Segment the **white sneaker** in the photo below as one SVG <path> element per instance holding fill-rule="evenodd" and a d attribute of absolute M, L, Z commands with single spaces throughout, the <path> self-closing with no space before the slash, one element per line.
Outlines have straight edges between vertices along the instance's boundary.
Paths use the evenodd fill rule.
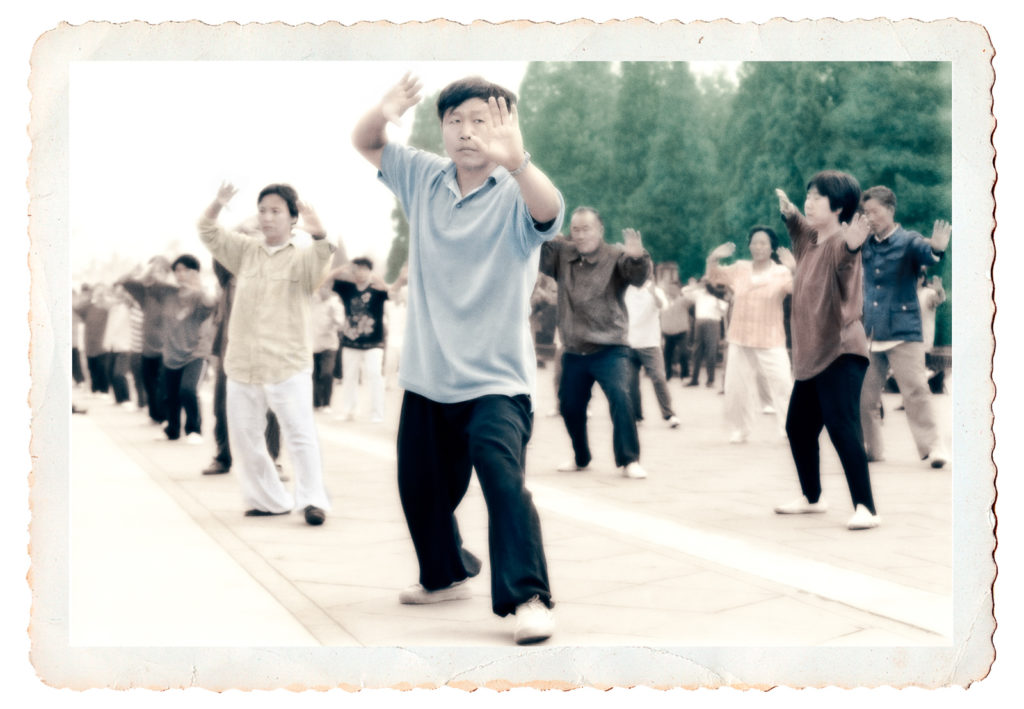
<path fill-rule="evenodd" d="M 854 514 L 849 520 L 847 525 L 849 530 L 860 530 L 874 528 L 880 525 L 880 518 L 877 514 L 873 514 L 862 504 L 856 505 Z"/>
<path fill-rule="evenodd" d="M 550 638 L 554 631 L 553 612 L 535 595 L 527 602 L 517 606 L 515 613 L 516 625 L 514 636 L 516 644 L 527 644 L 540 642 Z"/>
<path fill-rule="evenodd" d="M 557 467 L 557 472 L 571 472 L 584 471 L 589 469 L 589 465 L 581 466 L 577 465 L 574 460 L 571 459 L 564 462 Z"/>
<path fill-rule="evenodd" d="M 771 415 L 776 413 L 776 409 L 771 405 L 765 405 L 762 410 L 762 413 L 766 415 Z"/>
<path fill-rule="evenodd" d="M 634 479 L 643 479 L 647 478 L 647 472 L 638 464 L 640 463 L 634 461 L 621 468 L 622 474 L 624 477 Z"/>
<path fill-rule="evenodd" d="M 747 442 L 747 435 L 739 431 L 734 431 L 729 438 L 729 444 L 741 444 Z"/>
<path fill-rule="evenodd" d="M 553 409 L 552 409 L 547 412 L 546 416 L 550 418 L 558 417 L 561 415 L 559 410 L 557 408 Z"/>
<path fill-rule="evenodd" d="M 120 404 L 120 407 L 126 409 L 132 409 L 136 408 L 135 404 L 133 402 L 129 401 L 125 401 Z"/>
<path fill-rule="evenodd" d="M 399 593 L 399 603 L 410 605 L 423 605 L 455 600 L 466 600 L 472 597 L 471 589 L 466 584 L 467 578 L 449 586 L 431 591 L 426 589 L 418 583 L 403 590 Z"/>
<path fill-rule="evenodd" d="M 199 445 L 203 443 L 203 438 L 200 433 L 193 432 L 186 435 L 186 443 L 194 445 Z"/>
<path fill-rule="evenodd" d="M 828 508 L 827 504 L 823 499 L 815 503 L 810 503 L 806 497 L 801 496 L 800 498 L 774 508 L 775 513 L 780 514 L 798 514 L 821 513 L 826 512 Z"/>
<path fill-rule="evenodd" d="M 673 429 L 678 428 L 681 422 L 674 414 L 666 420 L 669 427 Z"/>

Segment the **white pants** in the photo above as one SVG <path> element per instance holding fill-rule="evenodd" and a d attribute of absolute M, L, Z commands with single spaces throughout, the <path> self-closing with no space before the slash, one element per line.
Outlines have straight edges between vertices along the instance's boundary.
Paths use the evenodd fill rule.
<path fill-rule="evenodd" d="M 330 504 L 323 482 L 322 463 L 313 413 L 311 370 L 305 370 L 280 383 L 270 384 L 246 384 L 228 378 L 226 386 L 226 404 L 229 441 L 235 466 L 239 471 L 245 508 L 275 513 L 282 513 L 312 505 L 329 512 Z M 274 463 L 267 450 L 264 434 L 268 407 L 274 412 L 280 425 L 282 440 L 295 474 L 294 498 L 281 482 Z"/>
<path fill-rule="evenodd" d="M 725 378 L 725 407 L 726 419 L 733 432 L 745 437 L 750 434 L 756 414 L 763 407 L 758 389 L 758 380 L 763 377 L 771 403 L 775 410 L 780 435 L 785 435 L 785 426 L 790 396 L 793 385 L 790 361 L 785 347 L 769 348 L 753 348 L 730 343 L 728 347 Z"/>
<path fill-rule="evenodd" d="M 371 420 L 383 420 L 384 409 L 383 348 L 361 349 L 342 347 L 342 358 L 341 416 L 355 416 L 358 405 L 360 379 L 365 383 L 370 392 L 371 400 Z"/>

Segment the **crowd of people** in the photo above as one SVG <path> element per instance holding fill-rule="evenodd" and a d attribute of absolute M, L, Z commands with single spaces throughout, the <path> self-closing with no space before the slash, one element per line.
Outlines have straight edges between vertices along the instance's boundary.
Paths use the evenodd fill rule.
<path fill-rule="evenodd" d="M 168 441 L 204 442 L 198 390 L 208 363 L 213 377 L 216 454 L 203 474 L 238 473 L 245 516 L 274 516 L 301 509 L 308 525 L 322 525 L 330 512 L 315 412 L 348 421 L 357 416 L 360 387 L 368 392 L 370 422 L 384 421 L 385 383 L 393 376 L 403 393 L 397 433 L 397 490 L 420 569 L 418 582 L 399 593 L 401 604 L 424 604 L 468 598 L 467 580 L 481 572 L 482 561 L 463 546 L 455 515 L 475 469 L 488 510 L 492 609 L 498 616 L 516 615 L 515 642 L 541 642 L 553 633 L 552 599 L 539 521 L 525 478 L 525 451 L 533 429 L 537 363 L 553 358 L 557 406 L 573 451 L 559 471 L 586 472 L 593 461 L 587 426 L 595 383 L 608 401 L 615 465 L 627 480 L 649 477 L 640 463 L 641 374 L 650 381 L 664 425 L 681 431 L 668 382 L 673 378 L 720 389 L 729 444 L 745 444 L 759 412 L 774 414 L 776 437 L 789 443 L 802 497 L 774 508 L 779 515 L 824 512 L 820 481 L 819 438 L 824 427 L 839 455 L 855 509 L 847 527 L 864 530 L 879 525 L 867 464 L 883 459 L 881 394 L 893 372 L 920 456 L 937 469 L 949 462 L 931 405 L 926 353 L 932 348 L 935 308 L 946 297 L 939 280 L 922 280 L 924 270 L 940 261 L 950 242 L 950 224 L 937 220 L 930 240 L 895 223 L 896 197 L 885 187 L 862 188 L 852 175 L 826 170 L 809 179 L 802 213 L 780 189 L 775 196 L 793 248 L 782 248 L 773 228 L 757 224 L 746 235 L 750 259 L 734 260 L 736 244 L 724 243 L 708 253 L 705 270 L 682 285 L 676 264 L 654 264 L 636 228 L 623 229 L 623 244 L 609 243 L 599 210 L 583 205 L 572 210 L 566 235 L 564 198 L 524 148 L 514 93 L 477 77 L 456 81 L 441 91 L 436 110 L 447 158 L 388 141 L 387 128 L 420 101 L 420 82 L 407 74 L 354 126 L 352 143 L 398 200 L 410 224 L 408 260 L 396 282 L 386 283 L 368 258 L 347 259 L 341 244 L 332 243 L 315 212 L 289 184 L 268 184 L 256 198 L 257 217 L 229 229 L 218 218 L 238 190 L 224 182 L 198 220 L 198 233 L 211 258 L 218 288 L 204 288 L 197 256 L 157 257 L 112 284 L 83 285 L 74 300 L 73 376 L 79 385 L 86 381 L 79 357 L 84 353 L 92 393 L 144 410 Z M 277 460 L 283 445 L 295 471 L 292 491 Z M 312 242 L 301 247 L 293 237 L 300 225 Z M 331 394 L 340 378 L 340 404 Z M 131 403 L 128 373 L 137 394 Z"/>

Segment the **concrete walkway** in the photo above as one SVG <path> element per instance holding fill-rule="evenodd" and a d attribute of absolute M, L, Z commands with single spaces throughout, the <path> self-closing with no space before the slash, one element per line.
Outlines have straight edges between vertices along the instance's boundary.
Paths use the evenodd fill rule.
<path fill-rule="evenodd" d="M 950 470 L 934 471 L 918 460 L 896 395 L 885 395 L 888 462 L 871 465 L 872 482 L 882 527 L 853 533 L 844 526 L 852 511 L 844 478 L 827 439 L 823 441 L 823 488 L 832 510 L 824 515 L 777 516 L 771 508 L 800 494 L 786 443 L 777 437 L 773 417 L 764 415 L 749 444 L 728 445 L 718 390 L 670 383 L 681 428 L 673 430 L 660 421 L 649 382 L 643 382 L 647 418 L 640 430 L 646 481 L 619 478 L 612 461 L 607 407 L 596 393 L 589 426 L 596 459 L 588 472 L 558 473 L 555 468 L 572 454 L 562 421 L 547 415 L 554 405 L 550 369 L 541 369 L 534 434 L 528 453 L 528 483 L 540 512 L 558 625 L 550 646 L 866 646 L 949 645 L 952 621 L 952 490 Z M 98 646 L 508 646 L 513 622 L 490 613 L 485 505 L 475 481 L 457 513 L 466 546 L 486 561 L 469 601 L 415 607 L 398 604 L 398 590 L 417 580 L 417 565 L 396 492 L 394 446 L 400 391 L 389 391 L 386 423 L 344 422 L 318 413 L 326 479 L 334 510 L 323 527 L 308 527 L 299 513 L 273 518 L 244 518 L 236 475 L 200 476 L 213 454 L 211 394 L 204 389 L 206 442 L 199 446 L 156 440 L 160 431 L 141 411 L 114 406 L 107 399 L 81 399 L 90 411 L 72 419 L 70 618 L 71 644 Z M 944 394 L 933 399 L 949 431 L 950 401 Z"/>

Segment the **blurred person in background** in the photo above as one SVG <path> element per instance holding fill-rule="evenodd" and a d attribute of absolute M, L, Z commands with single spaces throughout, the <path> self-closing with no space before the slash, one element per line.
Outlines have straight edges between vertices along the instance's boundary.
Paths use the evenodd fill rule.
<path fill-rule="evenodd" d="M 328 278 L 315 292 L 312 299 L 311 308 L 313 335 L 313 385 L 314 409 L 330 413 L 334 382 L 334 366 L 338 345 L 338 332 L 345 324 L 345 310 L 338 295 L 332 291 L 332 282 Z"/>
<path fill-rule="evenodd" d="M 132 406 L 127 379 L 130 367 L 130 353 L 132 344 L 131 317 L 131 305 L 135 301 L 127 293 L 121 285 L 115 285 L 108 293 L 106 304 L 108 309 L 107 323 L 104 334 L 104 348 L 107 353 L 107 374 L 113 393 L 116 404 L 128 407 Z"/>
<path fill-rule="evenodd" d="M 182 411 L 185 417 L 184 431 L 187 443 L 201 444 L 201 414 L 198 389 L 207 353 L 201 348 L 202 328 L 212 313 L 216 302 L 216 295 L 203 289 L 200 280 L 200 262 L 192 254 L 183 254 L 173 262 L 171 268 L 177 287 L 164 298 L 163 322 L 164 326 L 164 341 L 162 355 L 161 386 L 166 404 L 167 424 L 163 431 L 168 440 L 177 440 L 181 437 Z"/>
<path fill-rule="evenodd" d="M 724 266 L 719 261 L 735 254 L 736 246 L 730 242 L 717 247 L 708 256 L 706 274 L 710 282 L 729 287 L 733 293 L 732 313 L 727 333 L 728 349 L 725 372 L 725 411 L 730 430 L 730 443 L 743 443 L 748 439 L 757 412 L 764 408 L 760 395 L 761 381 L 768 393 L 777 418 L 779 437 L 785 437 L 785 415 L 792 387 L 791 364 L 787 350 L 784 324 L 783 301 L 792 290 L 792 273 L 796 265 L 791 253 L 778 245 L 778 237 L 770 227 L 756 226 L 748 232 L 748 244 L 751 260 L 743 260 Z"/>
<path fill-rule="evenodd" d="M 706 369 L 706 387 L 711 388 L 714 384 L 724 319 L 729 309 L 729 305 L 725 298 L 725 290 L 708 282 L 707 278 L 702 278 L 698 287 L 691 292 L 694 305 L 693 347 L 691 367 L 691 378 L 687 386 L 694 387 L 699 385 L 699 375 L 702 368 Z"/>
<path fill-rule="evenodd" d="M 166 406 L 160 386 L 160 377 L 164 339 L 164 324 L 163 319 L 164 299 L 176 289 L 170 267 L 170 261 L 160 254 L 151 258 L 145 267 L 140 266 L 119 281 L 125 289 L 139 304 L 143 311 L 143 341 L 141 363 L 143 384 L 145 389 L 150 420 L 155 424 L 166 422 Z"/>
<path fill-rule="evenodd" d="M 640 379 L 641 368 L 645 371 L 654 388 L 661 415 L 672 429 L 681 425 L 673 410 L 664 369 L 664 357 L 661 346 L 660 313 L 669 305 L 665 295 L 652 279 L 648 279 L 641 287 L 630 285 L 624 295 L 629 321 L 629 332 L 628 339 L 631 350 L 632 370 L 630 380 L 630 396 L 634 409 L 634 416 L 639 423 L 643 418 Z"/>

